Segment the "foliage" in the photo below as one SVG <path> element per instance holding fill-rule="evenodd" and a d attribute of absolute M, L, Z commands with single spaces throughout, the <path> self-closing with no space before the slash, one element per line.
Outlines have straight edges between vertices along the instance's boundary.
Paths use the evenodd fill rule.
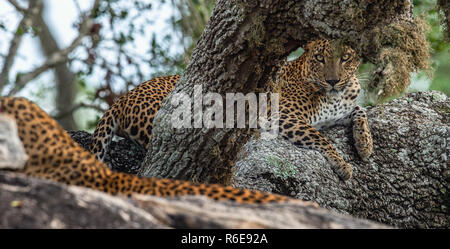
<path fill-rule="evenodd" d="M 183 48 L 184 52 L 182 57 L 184 61 L 177 61 L 183 70 L 187 64 L 191 56 L 192 52 L 206 25 L 210 17 L 215 1 L 213 0 L 172 0 L 172 5 L 175 6 L 179 13 L 177 16 L 173 16 L 171 20 L 174 30 L 178 33 L 179 39 L 179 44 Z"/>
<path fill-rule="evenodd" d="M 78 11 L 78 18 L 72 26 L 80 32 L 84 14 L 90 12 L 93 24 L 88 33 L 82 37 L 81 41 L 70 53 L 63 63 L 68 62 L 70 70 L 77 76 L 76 83 L 77 95 L 76 102 L 84 101 L 98 106 L 97 110 L 105 109 L 110 105 L 120 96 L 140 83 L 153 77 L 158 76 L 181 73 L 186 65 L 196 43 L 202 33 L 211 13 L 214 4 L 212 0 L 167 1 L 137 0 L 90 0 L 97 5 L 88 9 L 82 9 L 78 1 L 72 0 Z M 36 23 L 27 26 L 23 24 L 13 27 L 7 23 L 7 16 L 0 16 L 0 32 L 7 37 L 33 37 L 40 29 Z M 25 16 L 34 5 L 49 5 L 53 3 L 36 1 L 29 4 L 13 1 L 4 2 L 9 7 L 14 7 L 14 16 L 25 20 Z M 83 119 L 83 130 L 95 127 L 94 122 L 102 114 L 89 111 L 88 115 L 85 110 L 79 112 L 74 110 L 77 119 Z M 4 80 L 7 90 L 16 88 L 14 81 L 18 82 L 27 73 L 17 72 L 15 78 L 9 73 L 9 79 Z M 47 89 L 43 91 L 41 85 L 45 85 L 50 91 L 54 91 L 53 83 L 39 84 L 37 76 L 30 85 L 42 89 L 36 91 L 47 93 Z M 4 63 L 8 59 L 7 54 L 0 56 L 0 62 Z M 84 120 L 85 116 L 98 116 L 95 120 Z M 30 91 L 29 88 L 21 88 L 15 92 L 23 91 Z M 36 96 L 36 101 L 47 101 Z M 54 65 L 48 67 L 45 71 L 50 71 Z M 19 52 L 13 56 L 20 56 Z M 87 105 L 78 105 L 85 108 Z"/>
<path fill-rule="evenodd" d="M 110 105 L 120 96 L 141 82 L 157 76 L 180 74 L 186 66 L 197 41 L 200 37 L 209 18 L 214 4 L 213 0 L 195 0 L 183 1 L 173 0 L 169 2 L 163 1 L 152 1 L 148 2 L 137 0 L 131 1 L 133 6 L 124 0 L 107 0 L 99 7 L 98 18 L 101 29 L 98 40 L 88 50 L 90 54 L 88 58 L 93 61 L 86 71 L 80 72 L 80 75 L 91 75 L 94 67 L 98 67 L 105 72 L 104 84 L 96 92 L 94 97 L 102 99 Z M 171 17 L 165 21 L 172 30 L 161 30 L 147 35 L 146 27 L 160 23 L 162 20 L 155 20 L 155 14 L 165 6 L 169 4 L 171 9 L 175 10 Z M 116 46 L 114 50 L 119 52 L 116 56 L 115 63 L 111 63 L 101 55 L 104 51 L 108 51 L 110 46 Z M 149 44 L 146 54 L 140 54 L 133 49 L 143 43 Z M 145 37 L 143 41 L 136 43 L 135 36 Z M 135 69 L 130 71 L 130 66 Z"/>
<path fill-rule="evenodd" d="M 425 16 L 425 19 L 430 27 L 430 29 L 427 33 L 427 38 L 430 43 L 431 47 L 432 65 L 435 71 L 434 72 L 429 89 L 443 91 L 446 95 L 450 96 L 450 86 L 449 82 L 450 74 L 450 43 L 446 40 L 445 36 L 448 32 L 444 26 L 446 20 L 444 17 L 443 8 L 439 9 L 434 0 L 414 0 L 414 13 L 417 15 L 421 15 Z M 419 77 L 425 77 L 422 73 Z"/>
<path fill-rule="evenodd" d="M 424 27 L 427 26 L 426 31 L 426 39 L 430 46 L 431 68 L 425 69 L 412 74 L 411 83 L 408 92 L 428 89 L 441 91 L 450 96 L 450 85 L 448 81 L 450 74 L 450 44 L 444 39 L 444 28 L 442 24 L 442 19 L 436 5 L 436 1 L 432 0 L 414 0 L 414 14 Z M 372 73 L 375 69 L 374 65 L 370 63 L 366 63 L 361 65 L 359 72 L 361 85 L 364 90 L 362 99 L 363 105 L 373 105 L 378 102 L 377 98 L 373 96 L 377 94 L 369 84 L 373 84 L 372 79 Z M 392 80 L 394 86 L 399 77 L 409 77 L 409 75 L 403 75 L 395 74 Z M 393 94 L 389 97 L 382 101 L 388 101 L 401 95 L 401 91 L 397 94 Z M 386 57 L 395 57 L 395 52 L 394 50 L 384 55 Z"/>
<path fill-rule="evenodd" d="M 447 0 L 437 0 L 438 10 L 440 12 L 441 18 L 441 22 L 444 27 L 444 36 L 446 41 L 449 42 L 450 42 L 450 2 Z"/>

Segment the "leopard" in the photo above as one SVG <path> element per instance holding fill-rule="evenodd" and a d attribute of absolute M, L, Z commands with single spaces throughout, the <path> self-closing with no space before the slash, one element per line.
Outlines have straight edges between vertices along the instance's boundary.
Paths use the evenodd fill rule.
<path fill-rule="evenodd" d="M 114 195 L 126 197 L 132 197 L 136 195 L 147 195 L 163 197 L 196 196 L 204 196 L 215 201 L 229 201 L 244 204 L 255 204 L 301 202 L 299 199 L 277 194 L 248 189 L 242 189 L 216 184 L 196 183 L 182 180 L 146 177 L 141 177 L 131 174 L 111 170 L 106 164 L 99 160 L 90 151 L 83 148 L 50 116 L 35 103 L 27 99 L 19 97 L 0 97 L 0 114 L 10 118 L 15 122 L 19 138 L 28 157 L 24 167 L 15 171 L 31 177 L 44 179 L 68 185 L 88 188 Z"/>
<path fill-rule="evenodd" d="M 297 59 L 290 61 L 286 61 L 279 71 L 277 79 L 269 83 L 280 95 L 279 109 L 280 113 L 279 134 L 296 146 L 319 151 L 325 157 L 339 177 L 345 181 L 351 178 L 353 173 L 351 165 L 344 161 L 335 148 L 319 130 L 336 125 L 348 125 L 352 124 L 354 144 L 361 159 L 366 162 L 371 155 L 373 148 L 372 139 L 366 113 L 356 102 L 361 89 L 356 72 L 359 67 L 360 59 L 356 51 L 339 40 L 317 39 L 307 43 L 304 47 L 304 53 Z M 148 150 L 151 143 L 153 121 L 163 101 L 174 88 L 180 77 L 179 75 L 173 75 L 154 78 L 139 85 L 120 98 L 108 109 L 100 120 L 93 134 L 90 150 L 100 160 L 104 160 L 112 139 L 116 135 L 130 139 L 143 148 Z"/>
<path fill-rule="evenodd" d="M 331 165 L 334 171 L 344 180 L 350 179 L 353 174 L 352 168 L 339 154 L 337 150 L 320 131 L 336 125 L 351 126 L 354 145 L 359 156 L 364 161 L 368 161 L 373 151 L 373 142 L 366 112 L 358 103 L 358 97 L 361 90 L 357 74 L 360 63 L 360 58 L 356 51 L 339 40 L 317 39 L 307 44 L 304 49 L 304 53 L 297 59 L 287 62 L 281 67 L 276 85 L 280 92 L 279 115 L 280 135 L 299 147 L 319 151 Z"/>
<path fill-rule="evenodd" d="M 167 76 L 157 77 L 140 84 L 118 99 L 103 115 L 96 127 L 92 136 L 92 141 L 89 150 L 100 160 L 104 161 L 107 152 L 115 135 L 129 139 L 133 142 L 141 149 L 148 150 L 150 143 L 153 125 L 153 121 L 165 98 L 174 88 L 181 75 L 171 75 Z"/>

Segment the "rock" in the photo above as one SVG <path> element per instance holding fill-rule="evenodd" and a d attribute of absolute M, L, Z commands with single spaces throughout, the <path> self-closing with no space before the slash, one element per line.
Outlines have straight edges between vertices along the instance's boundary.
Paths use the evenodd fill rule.
<path fill-rule="evenodd" d="M 302 199 L 316 202 L 322 207 L 358 217 L 365 218 L 403 228 L 450 228 L 450 204 L 449 191 L 450 172 L 448 168 L 448 161 L 450 102 L 447 96 L 435 91 L 430 92 L 411 93 L 406 96 L 378 106 L 368 108 L 368 116 L 374 142 L 374 152 L 368 163 L 361 162 L 353 145 L 351 129 L 340 126 L 322 132 L 336 147 L 345 160 L 353 166 L 353 178 L 346 182 L 341 181 L 321 154 L 315 151 L 298 148 L 283 139 L 264 140 L 252 138 L 243 148 L 236 163 L 232 180 L 232 186 L 285 194 Z"/>
<path fill-rule="evenodd" d="M 28 157 L 22 144 L 18 136 L 18 131 L 13 119 L 4 114 L 0 114 L 0 169 L 21 169 L 24 167 Z"/>
<path fill-rule="evenodd" d="M 384 225 L 336 213 L 310 204 L 293 204 L 240 205 L 232 202 L 215 202 L 205 197 L 196 197 L 192 196 L 176 198 L 162 198 L 151 196 L 137 196 L 133 198 L 116 197 L 89 189 L 64 185 L 50 181 L 32 178 L 16 173 L 0 171 L 0 228 L 388 228 Z"/>

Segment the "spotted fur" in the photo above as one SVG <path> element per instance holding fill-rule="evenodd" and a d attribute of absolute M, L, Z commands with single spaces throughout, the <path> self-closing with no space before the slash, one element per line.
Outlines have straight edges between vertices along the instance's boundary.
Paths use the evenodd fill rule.
<path fill-rule="evenodd" d="M 175 85 L 179 78 L 179 75 L 155 78 L 142 83 L 125 95 L 121 97 L 112 105 L 110 109 L 106 111 L 97 125 L 96 129 L 93 134 L 93 138 L 90 151 L 96 155 L 98 159 L 103 160 L 114 135 L 118 135 L 124 137 L 129 138 L 145 149 L 149 147 L 153 124 L 153 120 L 162 103 L 163 99 L 173 90 Z"/>
<path fill-rule="evenodd" d="M 228 200 L 240 203 L 261 203 L 276 202 L 299 201 L 288 197 L 274 194 L 264 193 L 259 191 L 244 189 L 238 189 L 227 186 L 223 186 L 216 184 L 204 184 L 170 179 L 142 178 L 133 175 L 111 171 L 103 162 L 96 159 L 94 155 L 80 147 L 52 118 L 35 104 L 23 98 L 0 97 L 0 114 L 5 114 L 14 119 L 17 125 L 19 136 L 29 158 L 22 172 L 30 176 L 47 179 L 71 185 L 86 187 L 105 192 L 114 195 L 130 196 L 134 194 L 161 196 L 202 195 L 217 200 Z"/>
<path fill-rule="evenodd" d="M 280 111 L 280 131 L 283 137 L 300 147 L 317 150 L 329 161 L 336 172 L 344 181 L 352 177 L 352 167 L 344 161 L 335 148 L 318 130 L 338 124 L 352 125 L 355 146 L 362 160 L 367 160 L 371 154 L 373 145 L 366 114 L 362 108 L 357 105 L 357 98 L 360 91 L 360 86 L 355 73 L 359 65 L 359 57 L 353 49 L 336 41 L 316 40 L 306 46 L 304 54 L 297 59 L 287 63 L 281 68 L 281 76 L 279 82 L 281 90 Z"/>
<path fill-rule="evenodd" d="M 343 160 L 334 147 L 317 129 L 328 127 L 337 124 L 353 124 L 353 128 L 356 148 L 362 159 L 366 160 L 372 152 L 372 141 L 365 111 L 355 104 L 360 90 L 360 86 L 355 73 L 359 65 L 359 58 L 353 49 L 336 41 L 316 40 L 308 44 L 305 48 L 305 53 L 298 59 L 287 63 L 282 67 L 279 82 L 276 83 L 281 86 L 280 115 L 280 132 L 282 136 L 300 147 L 318 150 L 331 164 L 333 168 L 342 179 L 346 180 L 352 177 L 352 167 Z M 99 159 L 103 160 L 105 156 L 112 138 L 115 134 L 132 139 L 146 149 L 150 144 L 152 125 L 153 119 L 161 105 L 162 100 L 172 91 L 180 76 L 169 76 L 155 79 L 142 83 L 120 99 L 104 114 L 93 135 L 93 141 L 90 149 Z"/>

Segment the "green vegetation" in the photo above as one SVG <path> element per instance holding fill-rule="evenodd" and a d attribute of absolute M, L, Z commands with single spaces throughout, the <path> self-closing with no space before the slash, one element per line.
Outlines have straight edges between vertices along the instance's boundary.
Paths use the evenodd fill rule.
<path fill-rule="evenodd" d="M 265 159 L 267 164 L 269 164 L 272 168 L 276 176 L 282 178 L 280 179 L 286 180 L 290 177 L 292 177 L 296 175 L 297 171 L 294 165 L 288 161 L 284 159 L 282 159 L 276 156 L 270 155 Z"/>
<path fill-rule="evenodd" d="M 174 0 L 170 1 L 134 0 L 102 0 L 93 11 L 93 20 L 95 24 L 85 36 L 78 48 L 67 59 L 67 68 L 76 76 L 75 85 L 76 91 L 75 108 L 71 113 L 81 129 L 92 130 L 102 114 L 117 98 L 143 81 L 158 76 L 181 73 L 188 63 L 192 53 L 210 17 L 215 0 Z M 444 28 L 450 21 L 443 16 L 448 15 L 449 0 L 414 0 L 414 14 L 424 23 L 416 30 L 404 31 L 405 27 L 388 24 L 378 32 L 383 33 L 378 43 L 389 48 L 380 52 L 380 60 L 386 68 L 385 72 L 391 72 L 389 77 L 385 77 L 384 92 L 391 97 L 401 96 L 408 84 L 409 69 L 427 68 L 427 41 L 430 45 L 431 70 L 425 70 L 412 74 L 408 91 L 438 90 L 450 96 L 450 55 L 449 30 Z M 36 77 L 29 86 L 17 91 L 19 95 L 30 96 L 33 101 L 37 102 L 53 115 L 57 116 L 54 100 L 59 94 L 55 89 L 53 80 L 43 79 Z M 0 36 L 5 37 L 12 37 L 16 34 L 21 36 L 38 37 L 43 27 L 33 25 L 32 27 L 10 25 L 8 15 L 4 14 L 0 19 Z M 369 95 L 377 95 L 378 89 L 374 90 L 373 84 L 375 65 L 365 64 L 360 67 L 359 79 L 364 89 L 373 89 L 364 93 L 363 105 L 375 105 L 378 99 Z M 18 86 L 13 82 L 18 82 L 27 73 L 19 71 L 10 73 L 8 68 L 2 94 L 6 95 Z M 6 49 L 0 52 L 0 64 L 7 58 L 7 54 L 15 49 Z M 300 47 L 287 58 L 291 60 L 301 55 L 303 51 Z M 404 47 L 395 42 L 409 38 L 408 46 Z M 405 58 L 403 51 L 409 51 L 415 58 Z M 421 28 L 427 26 L 426 41 L 422 35 Z M 253 45 L 259 46 L 259 38 L 252 36 Z M 279 49 L 279 44 L 270 44 L 267 49 Z M 26 61 L 29 65 L 40 64 L 34 61 Z M 18 18 L 22 17 L 20 11 L 16 10 Z M 44 0 L 45 6 L 53 4 Z M 20 51 L 13 58 L 22 56 Z M 73 26 L 79 25 L 80 17 Z M 397 38 L 407 33 L 405 38 Z M 154 30 L 148 27 L 161 27 Z M 161 16 L 165 19 L 162 26 Z M 8 4 L 12 12 L 16 11 Z M 263 27 L 257 24 L 258 29 Z"/>
<path fill-rule="evenodd" d="M 427 34 L 427 38 L 430 43 L 431 47 L 432 67 L 435 68 L 429 89 L 432 90 L 438 90 L 445 93 L 448 96 L 450 96 L 450 43 L 446 42 L 444 38 L 444 28 L 441 16 L 444 14 L 439 12 L 435 0 L 414 0 L 414 11 L 416 15 L 423 15 L 425 19 L 430 27 L 430 29 Z M 421 72 L 417 78 L 422 80 L 425 76 L 425 73 Z"/>

